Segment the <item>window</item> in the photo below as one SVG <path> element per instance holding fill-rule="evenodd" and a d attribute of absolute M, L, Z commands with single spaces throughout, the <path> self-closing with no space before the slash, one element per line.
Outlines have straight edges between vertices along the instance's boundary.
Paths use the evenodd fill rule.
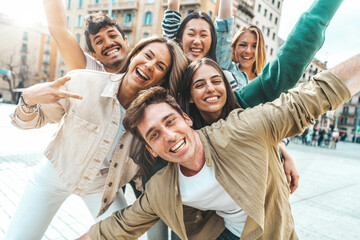
<path fill-rule="evenodd" d="M 260 14 L 261 10 L 261 4 L 259 4 L 258 7 L 258 11 Z"/>
<path fill-rule="evenodd" d="M 278 1 L 277 8 L 280 9 L 280 1 Z"/>
<path fill-rule="evenodd" d="M 115 19 L 116 21 L 117 15 L 116 13 L 112 13 L 112 19 Z"/>
<path fill-rule="evenodd" d="M 27 32 L 23 32 L 23 40 L 28 40 L 28 33 Z"/>
<path fill-rule="evenodd" d="M 143 26 L 144 25 L 151 25 L 152 23 L 152 12 L 146 12 L 144 16 Z"/>
<path fill-rule="evenodd" d="M 150 33 L 149 35 L 149 32 L 144 32 L 143 34 L 143 38 L 145 38 L 149 37 Z"/>
<path fill-rule="evenodd" d="M 82 0 L 78 0 L 78 8 L 80 9 L 84 8 L 84 1 Z"/>
<path fill-rule="evenodd" d="M 270 13 L 269 18 L 270 21 L 272 21 L 272 17 L 273 17 L 272 13 Z"/>
<path fill-rule="evenodd" d="M 101 2 L 101 0 L 94 0 L 95 5 L 96 4 L 100 4 Z"/>
<path fill-rule="evenodd" d="M 76 35 L 76 40 L 79 44 L 80 42 L 81 36 L 78 32 Z"/>
<path fill-rule="evenodd" d="M 63 77 L 65 74 L 65 72 L 62 68 L 60 71 L 60 77 Z"/>
<path fill-rule="evenodd" d="M 45 64 L 49 64 L 49 55 L 44 55 L 44 59 L 43 63 Z"/>
<path fill-rule="evenodd" d="M 210 18 L 212 18 L 213 13 L 210 9 L 208 16 L 209 15 Z"/>
<path fill-rule="evenodd" d="M 267 37 L 271 36 L 270 35 L 270 28 L 267 28 Z"/>
<path fill-rule="evenodd" d="M 264 12 L 264 17 L 268 16 L 267 15 L 267 9 L 265 9 Z"/>
<path fill-rule="evenodd" d="M 22 52 L 26 53 L 27 51 L 27 45 L 28 44 L 24 43 L 22 45 Z"/>
<path fill-rule="evenodd" d="M 186 16 L 187 16 L 194 12 L 194 10 L 187 10 Z"/>
<path fill-rule="evenodd" d="M 21 58 L 21 60 L 22 64 L 26 64 L 27 56 L 26 55 L 22 55 Z"/>
<path fill-rule="evenodd" d="M 277 25 L 278 19 L 276 16 L 275 21 L 275 25 Z"/>
<path fill-rule="evenodd" d="M 45 53 L 47 53 L 47 55 L 50 51 L 50 45 L 46 44 L 45 47 Z"/>
<path fill-rule="evenodd" d="M 69 29 L 70 25 L 70 16 L 67 16 L 67 26 Z"/>
<path fill-rule="evenodd" d="M 126 13 L 124 17 L 124 23 L 131 23 L 133 18 L 133 13 Z"/>
<path fill-rule="evenodd" d="M 70 9 L 71 7 L 71 0 L 68 0 L 67 5 L 67 9 Z"/>
<path fill-rule="evenodd" d="M 83 20 L 82 15 L 78 15 L 76 19 L 76 27 L 82 27 L 82 22 Z"/>
<path fill-rule="evenodd" d="M 347 123 L 347 118 L 343 117 L 341 119 L 341 123 L 342 125 L 346 125 Z"/>
<path fill-rule="evenodd" d="M 130 42 L 130 33 L 125 33 L 125 37 L 126 37 L 128 42 Z"/>
<path fill-rule="evenodd" d="M 272 4 L 274 5 L 275 1 L 276 0 L 272 0 Z"/>
<path fill-rule="evenodd" d="M 276 35 L 277 34 L 273 33 L 272 39 L 275 40 Z"/>
<path fill-rule="evenodd" d="M 150 4 L 154 3 L 154 0 L 146 0 L 147 5 L 148 4 Z"/>
<path fill-rule="evenodd" d="M 270 56 L 274 55 L 273 54 L 273 48 L 271 48 L 270 51 Z"/>
<path fill-rule="evenodd" d="M 46 42 L 49 43 L 50 43 L 51 39 L 49 35 L 47 35 L 46 38 Z"/>

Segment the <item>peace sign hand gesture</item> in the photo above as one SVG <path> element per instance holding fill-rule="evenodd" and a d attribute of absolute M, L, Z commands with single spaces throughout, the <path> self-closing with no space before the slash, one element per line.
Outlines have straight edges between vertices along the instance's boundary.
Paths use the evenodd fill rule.
<path fill-rule="evenodd" d="M 28 88 L 23 91 L 23 99 L 25 103 L 29 106 L 33 106 L 37 104 L 45 104 L 54 103 L 62 99 L 67 98 L 73 98 L 81 100 L 82 96 L 71 92 L 65 91 L 60 89 L 63 85 L 71 79 L 68 75 L 64 77 L 56 80 L 57 81 L 37 84 Z"/>

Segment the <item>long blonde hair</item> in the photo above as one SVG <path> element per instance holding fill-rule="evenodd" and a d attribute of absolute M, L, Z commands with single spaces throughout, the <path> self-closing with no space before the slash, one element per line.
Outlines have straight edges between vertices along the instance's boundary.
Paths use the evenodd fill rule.
<path fill-rule="evenodd" d="M 263 69 L 266 64 L 266 52 L 263 34 L 262 33 L 260 29 L 256 26 L 252 24 L 249 24 L 249 25 L 238 30 L 238 31 L 233 38 L 232 45 L 231 44 L 232 50 L 232 61 L 237 63 L 238 61 L 236 60 L 235 51 L 237 43 L 239 39 L 242 34 L 248 31 L 256 35 L 257 40 L 255 56 L 255 61 L 252 67 L 252 72 L 257 76 Z"/>

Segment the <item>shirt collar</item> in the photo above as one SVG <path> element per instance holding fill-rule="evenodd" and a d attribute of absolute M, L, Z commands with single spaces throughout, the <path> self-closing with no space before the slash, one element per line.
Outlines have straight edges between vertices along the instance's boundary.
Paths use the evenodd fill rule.
<path fill-rule="evenodd" d="M 117 98 L 117 96 L 119 89 L 121 83 L 125 74 L 111 74 L 109 77 L 109 81 L 101 94 L 102 98 L 103 97 Z"/>

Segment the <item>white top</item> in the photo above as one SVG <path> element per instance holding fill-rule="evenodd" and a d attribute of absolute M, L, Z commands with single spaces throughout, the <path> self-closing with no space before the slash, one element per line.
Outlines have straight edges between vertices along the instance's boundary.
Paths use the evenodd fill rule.
<path fill-rule="evenodd" d="M 240 237 L 246 221 L 247 215 L 233 200 L 215 178 L 214 170 L 205 164 L 203 167 L 196 175 L 189 177 L 183 175 L 179 167 L 178 166 L 179 178 L 179 184 L 182 202 L 185 205 L 205 211 L 208 210 L 215 210 L 217 214 L 223 218 L 225 223 L 225 227 L 238 237 Z"/>
<path fill-rule="evenodd" d="M 86 69 L 91 70 L 101 71 L 105 72 L 105 70 L 102 63 L 101 63 L 97 61 L 91 56 L 88 54 L 84 52 L 84 53 L 86 57 Z"/>

